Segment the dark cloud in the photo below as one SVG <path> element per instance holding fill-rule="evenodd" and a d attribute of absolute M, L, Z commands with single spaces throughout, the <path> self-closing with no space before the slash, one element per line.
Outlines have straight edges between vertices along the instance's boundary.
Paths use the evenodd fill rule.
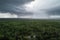
<path fill-rule="evenodd" d="M 47 14 L 50 15 L 60 15 L 60 6 L 57 7 L 53 8 L 52 8 L 47 11 Z"/>
<path fill-rule="evenodd" d="M 34 0 L 0 0 L 0 5 L 2 6 L 3 5 L 4 6 L 8 4 L 13 5 L 19 5 L 24 4 L 28 2 L 32 1 Z"/>
<path fill-rule="evenodd" d="M 0 12 L 3 13 L 7 13 L 8 12 L 12 14 L 17 14 L 17 15 L 25 13 L 29 13 L 24 11 L 26 10 L 20 5 L 22 5 L 29 2 L 34 1 L 32 0 L 0 0 Z M 17 7 L 20 6 L 19 8 Z"/>

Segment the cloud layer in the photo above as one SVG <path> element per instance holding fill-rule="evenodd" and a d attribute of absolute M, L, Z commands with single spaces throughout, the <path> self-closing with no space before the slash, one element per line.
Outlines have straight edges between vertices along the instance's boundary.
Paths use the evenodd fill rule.
<path fill-rule="evenodd" d="M 37 18 L 42 19 L 55 18 L 60 18 L 60 0 L 0 0 L 0 18 Z M 8 15 L 9 15 L 9 16 L 8 17 Z"/>
<path fill-rule="evenodd" d="M 17 14 L 17 15 L 21 14 L 21 16 L 24 12 L 25 14 L 29 12 L 26 12 L 24 8 L 23 7 L 24 4 L 32 1 L 33 0 L 0 0 L 0 12 L 3 13 L 8 13 L 8 12 L 12 14 Z"/>

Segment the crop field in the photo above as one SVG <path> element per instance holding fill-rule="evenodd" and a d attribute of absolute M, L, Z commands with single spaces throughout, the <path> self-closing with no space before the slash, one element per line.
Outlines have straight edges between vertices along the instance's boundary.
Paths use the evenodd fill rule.
<path fill-rule="evenodd" d="M 60 21 L 58 20 L 0 20 L 0 40 L 60 40 Z"/>

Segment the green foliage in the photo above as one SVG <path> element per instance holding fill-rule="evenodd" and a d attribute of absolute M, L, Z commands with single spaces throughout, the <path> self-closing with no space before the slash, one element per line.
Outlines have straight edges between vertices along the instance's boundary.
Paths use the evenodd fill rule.
<path fill-rule="evenodd" d="M 7 21 L 9 20 L 5 21 L 0 21 L 0 40 L 6 39 L 6 40 L 10 39 L 8 40 L 60 40 L 59 37 L 60 39 L 60 21 L 56 21 L 48 20 L 50 21 L 42 20 L 22 20 L 16 21 L 18 20 L 11 21 L 13 20 Z M 5 39 L 5 37 L 6 37 L 6 38 Z"/>

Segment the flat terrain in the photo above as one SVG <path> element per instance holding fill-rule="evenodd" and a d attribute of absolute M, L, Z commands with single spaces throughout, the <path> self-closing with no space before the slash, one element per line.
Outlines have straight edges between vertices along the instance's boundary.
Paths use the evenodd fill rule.
<path fill-rule="evenodd" d="M 37 20 L 23 19 L 0 19 L 0 40 L 5 40 L 3 39 L 8 40 L 60 40 L 60 20 Z"/>

